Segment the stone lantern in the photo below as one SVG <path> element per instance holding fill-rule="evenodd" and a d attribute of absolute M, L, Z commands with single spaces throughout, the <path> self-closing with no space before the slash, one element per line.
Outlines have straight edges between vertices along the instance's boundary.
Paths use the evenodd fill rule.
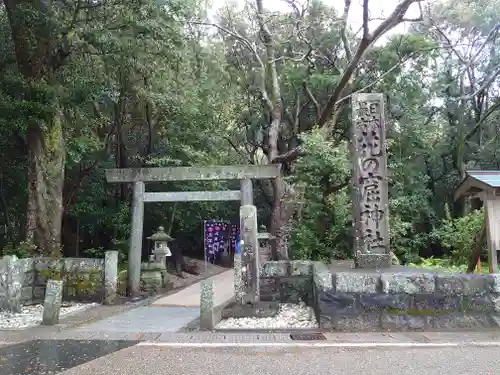
<path fill-rule="evenodd" d="M 164 227 L 160 226 L 155 234 L 147 238 L 153 241 L 153 249 L 152 253 L 151 260 L 166 266 L 166 257 L 173 256 L 168 246 L 168 242 L 174 240 L 164 231 Z"/>
<path fill-rule="evenodd" d="M 271 260 L 271 248 L 272 244 L 270 243 L 276 238 L 269 233 L 268 233 L 265 225 L 261 225 L 259 229 L 257 236 L 259 243 L 259 261 L 261 265 Z"/>

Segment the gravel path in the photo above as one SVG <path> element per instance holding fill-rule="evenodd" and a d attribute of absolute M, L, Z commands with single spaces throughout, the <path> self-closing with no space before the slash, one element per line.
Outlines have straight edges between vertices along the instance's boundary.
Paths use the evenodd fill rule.
<path fill-rule="evenodd" d="M 216 327 L 218 329 L 261 329 L 312 328 L 319 328 L 312 309 L 303 303 L 300 304 L 282 304 L 278 313 L 276 316 L 267 318 L 229 318 L 221 321 Z"/>
<path fill-rule="evenodd" d="M 38 325 L 41 323 L 43 314 L 43 305 L 40 304 L 22 307 L 21 313 L 14 313 L 6 311 L 0 311 L 0 329 L 20 329 Z M 95 303 L 66 303 L 62 305 L 60 312 L 60 316 L 68 315 L 74 313 L 79 312 L 98 305 Z"/>

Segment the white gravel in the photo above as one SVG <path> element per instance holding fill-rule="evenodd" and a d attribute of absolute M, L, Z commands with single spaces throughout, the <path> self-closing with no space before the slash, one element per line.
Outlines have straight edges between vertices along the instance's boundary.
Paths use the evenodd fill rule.
<path fill-rule="evenodd" d="M 312 308 L 307 306 L 303 303 L 298 304 L 284 304 L 280 305 L 280 310 L 276 316 L 267 318 L 230 318 L 222 320 L 216 327 L 218 329 L 266 329 L 311 328 L 318 328 L 318 324 L 315 318 Z"/>
<path fill-rule="evenodd" d="M 0 311 L 0 329 L 20 329 L 38 325 L 41 323 L 43 314 L 43 304 L 36 304 L 38 305 L 23 306 L 21 313 L 13 313 L 1 310 Z M 61 308 L 60 312 L 60 316 L 74 313 L 88 309 L 97 305 L 96 303 L 64 303 Z"/>

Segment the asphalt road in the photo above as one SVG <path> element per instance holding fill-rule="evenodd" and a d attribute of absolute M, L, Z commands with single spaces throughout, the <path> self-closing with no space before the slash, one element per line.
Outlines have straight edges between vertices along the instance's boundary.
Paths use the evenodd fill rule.
<path fill-rule="evenodd" d="M 60 373 L 66 375 L 146 375 L 190 375 L 194 374 L 211 375 L 325 375 L 329 374 L 350 375 L 444 375 L 448 374 L 459 375 L 500 375 L 500 352 L 498 347 L 488 348 L 475 347 L 463 348 L 401 349 L 397 348 L 385 349 L 352 350 L 333 348 L 293 348 L 289 349 L 271 348 L 221 348 L 217 349 L 195 348 L 176 348 L 133 346 Z"/>

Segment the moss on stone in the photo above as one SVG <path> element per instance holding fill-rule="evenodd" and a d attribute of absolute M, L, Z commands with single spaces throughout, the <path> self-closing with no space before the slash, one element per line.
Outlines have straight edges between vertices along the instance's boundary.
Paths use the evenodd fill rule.
<path fill-rule="evenodd" d="M 101 283 L 101 271 L 97 269 L 90 269 L 80 272 L 62 273 L 58 266 L 38 271 L 41 276 L 47 281 L 50 280 L 63 281 L 63 284 L 67 291 L 68 296 L 74 297 L 78 294 L 92 294 L 97 292 Z"/>
<path fill-rule="evenodd" d="M 388 314 L 395 315 L 421 316 L 435 316 L 448 315 L 456 311 L 450 310 L 445 310 L 423 309 L 402 309 L 388 308 L 383 311 Z"/>

